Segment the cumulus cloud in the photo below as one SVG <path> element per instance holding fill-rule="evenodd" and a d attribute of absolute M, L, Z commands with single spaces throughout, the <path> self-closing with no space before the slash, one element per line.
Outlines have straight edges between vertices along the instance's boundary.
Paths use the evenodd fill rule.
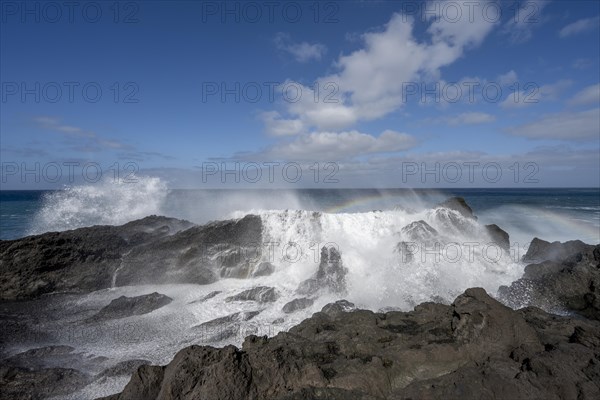
<path fill-rule="evenodd" d="M 600 16 L 596 16 L 596 17 L 581 19 L 566 26 L 562 28 L 559 32 L 559 37 L 564 38 L 591 31 L 597 29 L 600 25 Z"/>
<path fill-rule="evenodd" d="M 305 129 L 301 121 L 296 119 L 283 119 L 279 113 L 275 111 L 269 111 L 261 114 L 261 118 L 265 126 L 267 133 L 273 136 L 285 136 L 296 135 L 300 133 Z"/>
<path fill-rule="evenodd" d="M 600 137 L 600 107 L 594 109 L 577 112 L 563 112 L 548 114 L 533 122 L 508 129 L 510 134 L 527 137 L 533 139 L 585 140 L 598 140 Z"/>
<path fill-rule="evenodd" d="M 600 83 L 593 85 L 587 87 L 575 94 L 572 98 L 568 100 L 567 104 L 574 106 L 581 105 L 594 104 L 598 105 L 600 102 Z"/>
<path fill-rule="evenodd" d="M 289 34 L 281 32 L 275 36 L 274 42 L 277 48 L 292 55 L 297 62 L 305 63 L 313 60 L 320 61 L 327 51 L 327 47 L 320 43 L 310 44 L 306 42 L 296 43 L 292 42 Z"/>
<path fill-rule="evenodd" d="M 398 109 L 403 103 L 403 91 L 408 83 L 439 80 L 441 67 L 450 65 L 463 56 L 466 50 L 480 45 L 493 28 L 495 24 L 485 20 L 483 15 L 475 13 L 473 20 L 465 3 L 458 2 L 457 5 L 464 8 L 462 15 L 458 21 L 450 21 L 440 15 L 429 14 L 427 33 L 430 40 L 419 41 L 413 36 L 414 18 L 397 12 L 381 30 L 362 34 L 363 47 L 349 54 L 341 55 L 334 64 L 338 72 L 316 79 L 316 86 L 321 91 L 316 97 L 313 89 L 298 83 L 301 88 L 303 95 L 299 101 L 285 105 L 291 118 L 300 120 L 304 126 L 317 128 L 317 130 L 343 130 L 361 120 L 372 120 L 380 118 Z M 335 101 L 325 101 L 324 92 L 330 93 Z M 443 7 L 435 7 L 439 12 L 443 12 Z"/>

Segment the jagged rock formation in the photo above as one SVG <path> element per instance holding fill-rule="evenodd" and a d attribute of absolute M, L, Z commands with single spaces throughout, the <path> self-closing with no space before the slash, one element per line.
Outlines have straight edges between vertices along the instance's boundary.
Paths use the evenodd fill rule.
<path fill-rule="evenodd" d="M 10 241 L 0 241 L 0 300 L 28 299 L 55 292 L 74 292 L 83 293 L 116 286 L 164 283 L 191 283 L 204 284 L 214 282 L 218 276 L 249 276 L 254 267 L 255 260 L 254 253 L 260 249 L 262 226 L 260 217 L 249 215 L 241 219 L 215 222 L 201 226 L 171 218 L 152 216 L 120 226 L 97 226 L 62 232 L 52 232 Z M 267 266 L 262 266 L 262 273 L 266 273 Z"/>
<path fill-rule="evenodd" d="M 434 239 L 438 236 L 438 232 L 432 227 L 423 220 L 418 220 L 420 221 L 415 221 L 405 226 L 401 230 L 401 232 L 406 239 L 413 241 L 426 242 L 430 240 Z"/>
<path fill-rule="evenodd" d="M 462 216 L 476 220 L 478 218 L 474 214 L 472 209 L 467 203 L 464 198 L 460 197 L 452 197 L 439 204 L 438 207 L 444 208 L 456 211 L 458 211 Z"/>
<path fill-rule="evenodd" d="M 488 296 L 483 289 L 469 289 L 450 306 L 432 303 L 421 304 L 411 312 L 375 313 L 363 310 L 331 313 L 317 313 L 289 331 L 271 338 L 252 336 L 247 337 L 241 349 L 229 346 L 220 349 L 201 346 L 192 346 L 181 350 L 167 366 L 141 366 L 122 392 L 106 398 L 112 400 L 149 399 L 245 399 L 340 399 L 477 398 L 514 399 L 520 398 L 549 399 L 594 399 L 599 397 L 600 355 L 600 322 L 554 316 L 535 308 L 514 311 Z"/>
<path fill-rule="evenodd" d="M 585 317 L 600 320 L 600 295 L 598 291 L 600 287 L 600 245 L 588 245 L 580 241 L 571 241 L 564 243 L 555 242 L 550 243 L 535 237 L 523 259 L 527 261 L 534 261 L 535 263 L 527 265 L 523 277 L 513 283 L 508 287 L 504 286 L 499 289 L 499 297 L 508 304 L 514 307 L 526 305 L 531 305 L 558 312 L 570 311 L 575 312 Z"/>
<path fill-rule="evenodd" d="M 248 336 L 241 348 L 193 346 L 181 350 L 167 366 L 151 365 L 143 353 L 122 360 L 81 353 L 68 346 L 37 347 L 58 342 L 31 311 L 49 303 L 41 312 L 65 317 L 60 307 L 80 297 L 76 295 L 41 296 L 57 292 L 85 293 L 114 286 L 163 283 L 210 283 L 220 278 L 250 278 L 247 290 L 231 293 L 223 300 L 241 308 L 190 324 L 186 338 L 174 338 L 177 347 L 205 341 L 215 342 L 260 331 L 263 315 L 279 325 L 299 315 L 291 313 L 312 307 L 320 294 L 342 298 L 346 293 L 346 270 L 338 249 L 322 247 L 320 263 L 314 275 L 299 285 L 292 301 L 278 303 L 286 290 L 252 283 L 254 278 L 273 274 L 276 266 L 254 256 L 262 240 L 262 218 L 250 215 L 236 220 L 214 222 L 201 226 L 164 217 L 150 217 L 117 227 L 100 226 L 0 242 L 0 359 L 0 397 L 34 399 L 73 393 L 89 384 L 134 373 L 125 390 L 109 399 L 323 399 L 371 399 L 471 398 L 594 399 L 600 397 L 600 317 L 599 296 L 600 247 L 577 242 L 549 243 L 535 238 L 524 259 L 528 264 L 522 278 L 499 290 L 499 302 L 480 289 L 469 289 L 451 304 L 424 303 L 407 313 L 389 308 L 378 313 L 362 310 L 346 300 L 335 301 L 294 328 L 271 338 Z M 422 220 L 402 228 L 402 238 L 421 242 L 451 239 L 453 234 L 469 228 L 469 233 L 497 243 L 506 251 L 509 235 L 496 225 L 481 226 L 464 200 L 457 197 L 442 204 L 429 215 L 439 232 Z M 80 311 L 68 320 L 77 328 L 92 326 L 89 322 L 117 326 L 120 318 L 148 313 L 168 304 L 171 298 L 155 293 L 142 296 L 117 298 L 98 312 L 109 300 Z M 195 299 L 183 299 L 198 308 L 213 306 L 224 288 Z M 289 315 L 276 319 L 265 310 L 273 306 Z M 406 242 L 399 242 L 397 250 L 410 253 Z M 531 306 L 537 306 L 563 315 L 553 315 Z M 157 312 L 157 318 L 169 313 Z"/>
<path fill-rule="evenodd" d="M 508 251 L 510 250 L 510 245 L 509 234 L 505 231 L 495 224 L 491 224 L 489 225 L 485 225 L 484 227 L 486 231 L 494 243 L 500 246 L 503 250 Z"/>

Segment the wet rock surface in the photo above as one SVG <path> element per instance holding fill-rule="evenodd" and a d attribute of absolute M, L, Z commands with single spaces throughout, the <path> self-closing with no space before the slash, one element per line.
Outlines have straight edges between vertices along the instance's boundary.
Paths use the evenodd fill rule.
<path fill-rule="evenodd" d="M 55 368 L 33 369 L 14 367 L 6 367 L 2 366 L 0 369 L 0 388 L 3 398 L 10 399 L 24 399 L 31 400 L 46 399 L 54 396 L 65 395 L 72 393 L 84 387 L 92 381 L 91 377 L 79 371 L 69 368 Z"/>
<path fill-rule="evenodd" d="M 410 223 L 401 229 L 401 233 L 410 241 L 417 241 L 426 242 L 437 238 L 438 232 L 426 222 L 421 220 Z"/>
<path fill-rule="evenodd" d="M 274 287 L 259 286 L 251 289 L 246 290 L 236 295 L 228 297 L 224 300 L 227 302 L 236 301 L 254 301 L 259 303 L 263 303 L 272 302 L 276 301 L 279 295 Z"/>
<path fill-rule="evenodd" d="M 437 206 L 440 207 L 456 211 L 458 211 L 462 216 L 473 219 L 477 219 L 473 212 L 472 208 L 468 205 L 465 199 L 461 197 L 451 197 Z"/>
<path fill-rule="evenodd" d="M 362 310 L 317 313 L 290 330 L 272 338 L 248 336 L 240 350 L 230 345 L 220 349 L 203 346 L 191 346 L 180 351 L 167 366 L 141 366 L 122 392 L 108 398 L 121 400 L 146 398 L 169 399 L 335 399 L 484 398 L 507 399 L 523 398 L 548 399 L 596 399 L 600 394 L 597 377 L 600 373 L 600 325 L 597 321 L 574 319 L 552 315 L 533 307 L 517 311 L 510 309 L 492 298 L 482 289 L 467 289 L 451 306 L 425 302 L 410 312 L 375 313 Z"/>
<path fill-rule="evenodd" d="M 258 310 L 256 311 L 242 312 L 237 312 L 227 316 L 221 317 L 205 322 L 194 327 L 197 339 L 205 340 L 213 342 L 217 342 L 242 334 L 242 337 L 246 337 L 241 330 L 241 323 L 247 321 L 251 320 L 262 312 Z"/>
<path fill-rule="evenodd" d="M 63 292 L 86 293 L 115 286 L 150 284 L 181 283 L 205 284 L 214 282 L 220 275 L 247 276 L 253 266 L 248 263 L 249 255 L 261 241 L 262 225 L 260 217 L 249 215 L 241 219 L 215 222 L 200 226 L 184 221 L 171 218 L 152 216 L 120 226 L 96 226 L 61 232 L 51 232 L 10 241 L 0 241 L 0 265 L 2 272 L 0 279 L 0 300 L 31 299 L 48 293 Z M 268 272 L 264 267 L 262 273 Z"/>
<path fill-rule="evenodd" d="M 600 247 L 576 241 L 561 243 L 534 239 L 523 260 L 528 263 L 522 278 L 500 289 L 496 300 L 480 288 L 468 289 L 451 303 L 422 303 L 409 313 L 388 308 L 375 312 L 361 310 L 347 300 L 336 300 L 296 326 L 271 338 L 256 336 L 261 312 L 279 326 L 299 315 L 293 313 L 312 306 L 317 294 L 342 298 L 347 294 L 346 269 L 336 248 L 322 248 L 320 262 L 313 276 L 299 285 L 292 301 L 278 303 L 284 289 L 249 284 L 247 291 L 227 292 L 226 302 L 239 302 L 239 312 L 215 313 L 194 323 L 190 337 L 174 337 L 175 349 L 205 340 L 214 344 L 237 335 L 246 338 L 242 347 L 186 346 L 165 366 L 151 365 L 144 353 L 109 360 L 100 354 L 87 354 L 73 347 L 47 344 L 68 343 L 57 339 L 78 337 L 79 332 L 94 333 L 97 326 L 107 326 L 105 332 L 119 339 L 143 337 L 125 327 L 123 318 L 152 312 L 171 302 L 169 297 L 156 293 L 132 297 L 103 297 L 103 301 L 77 308 L 81 294 L 114 286 L 172 283 L 208 284 L 222 277 L 237 279 L 270 275 L 276 267 L 264 262 L 249 263 L 247 256 L 262 238 L 261 217 L 251 216 L 235 220 L 215 222 L 201 226 L 164 217 L 150 217 L 117 227 L 100 226 L 59 233 L 49 233 L 13 241 L 0 241 L 0 360 L 0 398 L 41 399 L 73 393 L 100 380 L 131 378 L 124 390 L 109 399 L 365 399 L 475 398 L 480 399 L 600 399 L 600 311 L 599 296 Z M 496 225 L 477 226 L 471 208 L 460 198 L 446 202 L 431 215 L 457 231 L 469 228 L 505 248 L 509 235 Z M 438 238 L 423 220 L 401 233 L 419 240 Z M 40 309 L 62 324 L 63 318 L 73 325 L 64 332 L 48 330 L 48 316 L 40 316 Z M 190 302 L 211 308 L 223 290 L 215 290 Z M 276 319 L 264 310 L 272 305 L 290 315 Z M 161 334 L 160 327 L 151 326 L 148 335 Z"/>
<path fill-rule="evenodd" d="M 94 375 L 91 371 L 103 369 L 106 358 L 78 352 L 71 346 L 47 346 L 31 349 L 1 360 L 0 375 L 0 398 L 13 399 L 44 399 L 53 396 L 66 395 L 82 388 L 94 380 Z"/>
<path fill-rule="evenodd" d="M 302 282 L 297 289 L 297 293 L 303 295 L 312 295 L 323 289 L 341 295 L 346 292 L 346 278 L 347 270 L 343 265 L 339 251 L 334 247 L 327 247 L 323 246 L 321 250 L 320 257 L 320 262 L 317 270 L 314 276 Z"/>
<path fill-rule="evenodd" d="M 299 298 L 291 301 L 287 303 L 283 306 L 282 311 L 287 314 L 295 312 L 309 307 L 313 305 L 314 304 L 314 300 L 309 298 Z"/>
<path fill-rule="evenodd" d="M 141 315 L 149 313 L 166 305 L 172 302 L 173 299 L 165 295 L 155 292 L 150 294 L 133 297 L 122 296 L 111 301 L 108 305 L 104 307 L 96 314 L 88 319 L 87 322 L 95 322 L 107 320 L 124 318 L 136 315 Z"/>
<path fill-rule="evenodd" d="M 524 276 L 508 286 L 499 287 L 499 297 L 512 307 L 535 306 L 561 313 L 569 312 L 578 314 L 583 317 L 600 320 L 600 245 L 588 245 L 580 241 L 558 242 L 551 243 L 535 238 L 532 242 L 523 260 L 536 262 L 526 266 Z"/>
<path fill-rule="evenodd" d="M 510 243 L 509 234 L 505 231 L 495 224 L 491 224 L 489 225 L 485 225 L 484 227 L 486 231 L 494 243 L 500 246 L 503 250 L 508 251 L 510 250 Z"/>
<path fill-rule="evenodd" d="M 269 262 L 262 262 L 256 266 L 253 271 L 252 274 L 253 277 L 267 276 L 272 274 L 275 270 L 275 266 Z"/>
<path fill-rule="evenodd" d="M 103 371 L 98 376 L 99 378 L 106 377 L 114 377 L 126 375 L 130 375 L 137 370 L 140 366 L 145 365 L 151 364 L 150 361 L 141 359 L 134 359 L 120 362 L 113 366 L 108 368 Z"/>

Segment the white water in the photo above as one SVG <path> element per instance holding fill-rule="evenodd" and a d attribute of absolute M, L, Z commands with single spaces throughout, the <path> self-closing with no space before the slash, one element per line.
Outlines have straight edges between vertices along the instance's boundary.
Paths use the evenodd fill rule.
<path fill-rule="evenodd" d="M 157 178 L 142 178 L 136 183 L 109 182 L 94 186 L 82 186 L 49 195 L 33 222 L 32 233 L 70 229 L 97 224 L 121 224 L 153 214 L 187 218 L 195 222 L 204 222 L 210 219 L 240 218 L 249 213 L 260 214 L 263 224 L 262 261 L 269 261 L 277 268 L 271 276 L 243 279 L 222 279 L 210 285 L 160 285 L 112 288 L 79 297 L 63 307 L 64 317 L 48 322 L 49 329 L 80 324 L 83 313 L 87 316 L 121 295 L 134 296 L 156 291 L 174 298 L 172 303 L 149 314 L 104 323 L 100 336 L 71 335 L 57 338 L 57 342 L 73 346 L 79 351 L 106 357 L 115 362 L 137 358 L 147 359 L 158 364 L 167 364 L 178 350 L 190 344 L 209 344 L 219 346 L 229 343 L 240 345 L 247 333 L 272 335 L 288 329 L 319 310 L 326 304 L 342 297 L 362 308 L 377 310 L 388 308 L 407 310 L 424 301 L 450 302 L 468 287 L 483 287 L 493 296 L 500 285 L 508 285 L 522 275 L 524 265 L 519 261 L 533 235 L 552 240 L 580 238 L 591 233 L 551 211 L 526 209 L 518 206 L 497 208 L 480 215 L 479 222 L 465 218 L 455 211 L 427 207 L 414 193 L 387 210 L 347 213 L 314 212 L 318 207 L 287 192 L 279 196 L 231 192 L 222 200 L 203 203 L 180 201 L 169 203 L 167 186 Z M 294 292 L 299 284 L 313 275 L 318 268 L 320 251 L 322 246 L 335 246 L 340 252 L 346 272 L 347 292 L 341 295 L 321 292 L 311 307 L 292 314 L 283 314 L 282 306 L 300 296 Z M 261 311 L 255 318 L 242 323 L 236 336 L 219 341 L 193 328 L 199 324 L 238 312 Z M 257 286 L 275 287 L 280 296 L 275 302 L 263 304 L 252 302 L 226 302 L 225 298 Z M 496 223 L 520 241 L 507 253 L 499 252 L 498 246 L 489 246 L 490 239 L 482 228 L 484 223 Z M 95 382 L 72 398 L 89 398 L 122 390 L 127 381 L 121 378 Z M 435 240 L 413 241 L 400 231 L 407 225 L 418 220 L 425 221 L 440 233 Z M 403 240 L 413 243 L 413 260 L 408 260 L 396 246 Z M 214 291 L 222 292 L 204 302 L 193 302 Z M 520 224 L 509 223 L 517 212 Z"/>
<path fill-rule="evenodd" d="M 95 185 L 88 185 L 69 187 L 62 191 L 53 192 L 45 196 L 43 208 L 35 215 L 30 231 L 30 235 L 50 231 L 60 231 L 95 225 L 119 225 L 154 214 L 161 214 L 167 194 L 167 185 L 158 178 L 150 177 L 139 177 L 136 183 L 108 180 Z"/>
<path fill-rule="evenodd" d="M 413 214 L 402 211 L 390 211 L 344 214 L 323 214 L 304 211 L 272 211 L 258 212 L 263 219 L 265 248 L 274 248 L 274 255 L 268 254 L 269 258 L 278 268 L 279 280 L 293 287 L 309 277 L 316 270 L 320 247 L 333 245 L 340 251 L 344 265 L 348 270 L 347 280 L 348 288 L 347 299 L 365 308 L 376 309 L 390 306 L 408 310 L 418 303 L 440 298 L 447 302 L 451 301 L 466 288 L 476 286 L 483 287 L 493 294 L 500 285 L 508 284 L 521 276 L 523 266 L 514 257 L 500 252 L 498 247 L 490 244 L 491 240 L 474 221 L 464 218 L 457 212 L 445 210 L 423 210 Z M 441 234 L 439 239 L 432 243 L 413 242 L 413 261 L 407 262 L 396 248 L 398 242 L 412 240 L 400 234 L 401 228 L 414 221 L 424 220 Z M 453 226 L 447 223 L 447 214 L 452 214 L 464 224 L 462 233 Z"/>
<path fill-rule="evenodd" d="M 272 335 L 297 324 L 327 304 L 342 297 L 362 308 L 377 310 L 388 307 L 408 311 L 421 302 L 435 300 L 449 303 L 467 287 L 481 286 L 494 295 L 499 285 L 508 284 L 522 275 L 523 265 L 506 255 L 496 260 L 493 250 L 487 258 L 481 248 L 490 241 L 477 222 L 463 217 L 457 212 L 443 209 L 413 212 L 394 211 L 342 214 L 332 214 L 303 211 L 255 211 L 263 220 L 263 246 L 262 259 L 273 263 L 277 268 L 271 276 L 246 279 L 222 279 L 210 285 L 158 285 L 114 288 L 85 295 L 60 308 L 75 325 L 81 318 L 75 310 L 98 309 L 121 295 L 134 296 L 157 291 L 175 299 L 172 303 L 149 314 L 101 323 L 99 332 L 87 335 L 71 335 L 60 343 L 70 345 L 87 354 L 102 355 L 116 362 L 137 358 L 147 359 L 157 364 L 167 364 L 178 350 L 190 344 L 208 344 L 216 346 L 227 344 L 240 345 L 247 334 Z M 339 249 L 347 274 L 347 294 L 337 295 L 325 291 L 319 294 L 311 307 L 292 314 L 282 313 L 282 306 L 300 296 L 295 293 L 298 284 L 314 274 L 319 263 L 319 249 L 323 246 L 334 246 Z M 400 232 L 403 225 L 423 219 L 439 232 L 440 249 L 435 254 L 415 252 L 413 262 L 404 262 L 395 246 L 400 240 L 409 240 Z M 241 324 L 234 336 L 223 340 L 211 339 L 213 332 L 198 331 L 193 326 L 238 312 L 261 311 L 256 317 Z M 227 297 L 256 286 L 275 287 L 280 296 L 275 302 L 260 304 L 253 302 L 225 302 Z M 94 393 L 111 393 L 122 390 L 125 379 L 102 379 L 70 398 L 93 398 Z M 222 292 L 204 302 L 193 302 L 214 291 Z M 462 233 L 449 223 L 449 217 L 460 221 Z M 469 252 L 463 243 L 469 243 L 474 250 Z M 70 325 L 57 320 L 57 326 Z M 456 249 L 464 252 L 457 258 Z"/>

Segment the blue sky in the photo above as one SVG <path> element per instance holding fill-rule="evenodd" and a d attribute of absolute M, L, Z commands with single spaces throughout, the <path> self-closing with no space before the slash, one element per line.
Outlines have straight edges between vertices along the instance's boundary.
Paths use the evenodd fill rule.
<path fill-rule="evenodd" d="M 227 2 L 156 1 L 134 2 L 78 2 L 72 9 L 61 2 L 1 2 L 0 110 L 2 189 L 51 188 L 82 181 L 90 166 L 114 178 L 114 170 L 161 177 L 171 187 L 313 187 L 505 187 L 600 186 L 600 3 L 596 1 L 532 1 L 510 2 L 466 1 L 418 2 L 413 1 Z M 282 173 L 287 164 L 304 173 L 297 183 Z M 263 176 L 254 183 L 252 169 L 262 167 Z M 267 179 L 269 165 L 273 165 L 274 179 Z M 240 171 L 223 176 L 223 167 Z M 336 177 L 324 182 L 326 174 Z"/>

